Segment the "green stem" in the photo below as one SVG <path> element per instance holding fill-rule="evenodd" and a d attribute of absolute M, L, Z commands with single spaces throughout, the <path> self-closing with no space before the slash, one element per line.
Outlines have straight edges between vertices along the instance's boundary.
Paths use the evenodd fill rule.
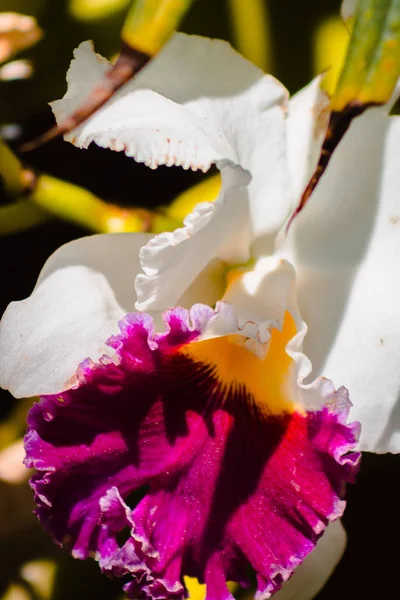
<path fill-rule="evenodd" d="M 165 215 L 153 213 L 145 209 L 137 208 L 125 208 L 105 202 L 90 192 L 78 186 L 47 175 L 39 175 L 32 191 L 28 197 L 31 202 L 36 206 L 59 218 L 73 222 L 99 233 L 158 231 L 168 229 L 176 228 L 176 222 Z"/>
<path fill-rule="evenodd" d="M 332 110 L 340 113 L 347 105 L 357 103 L 361 105 L 380 104 L 388 101 L 397 82 L 400 70 L 400 0 L 359 0 L 357 7 L 356 17 L 345 63 L 335 92 L 332 101 Z"/>
<path fill-rule="evenodd" d="M 181 224 L 177 219 L 163 211 L 154 212 L 140 208 L 125 208 L 105 202 L 91 192 L 73 184 L 45 174 L 36 175 L 31 169 L 25 168 L 8 147 L 0 139 L 0 174 L 3 180 L 6 193 L 17 201 L 0 207 L 0 235 L 6 235 L 26 230 L 47 221 L 52 216 L 78 224 L 96 233 L 137 232 L 148 231 L 156 233 L 174 229 Z"/>
<path fill-rule="evenodd" d="M 0 137 L 0 177 L 1 177 L 4 189 L 9 196 L 18 196 L 21 192 L 23 185 L 21 178 L 22 168 L 22 164 Z"/>
<path fill-rule="evenodd" d="M 22 199 L 10 204 L 0 207 L 0 235 L 13 234 L 27 230 L 43 223 L 50 219 L 50 215 L 31 203 L 27 199 Z"/>
<path fill-rule="evenodd" d="M 59 218 L 73 222 L 96 232 L 105 233 L 119 231 L 142 231 L 148 229 L 146 211 L 139 211 L 120 208 L 116 206 L 107 204 L 90 192 L 75 185 L 44 174 L 38 176 L 36 183 L 28 198 L 36 206 Z"/>

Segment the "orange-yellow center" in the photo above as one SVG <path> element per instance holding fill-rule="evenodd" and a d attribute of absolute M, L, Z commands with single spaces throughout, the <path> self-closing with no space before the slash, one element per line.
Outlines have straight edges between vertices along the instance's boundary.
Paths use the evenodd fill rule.
<path fill-rule="evenodd" d="M 191 360 L 204 366 L 210 368 L 212 375 L 217 378 L 225 395 L 240 388 L 250 397 L 257 407 L 267 414 L 275 414 L 290 413 L 295 410 L 295 399 L 290 397 L 290 384 L 293 361 L 286 352 L 286 346 L 288 342 L 296 333 L 296 326 L 290 313 L 286 312 L 282 331 L 271 329 L 271 336 L 266 354 L 262 359 L 245 346 L 245 338 L 237 334 L 188 344 L 179 351 Z"/>

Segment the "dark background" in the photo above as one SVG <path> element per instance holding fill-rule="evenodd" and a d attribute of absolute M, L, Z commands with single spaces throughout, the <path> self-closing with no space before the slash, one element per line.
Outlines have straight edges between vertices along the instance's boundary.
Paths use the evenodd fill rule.
<path fill-rule="evenodd" d="M 348 533 L 348 546 L 343 559 L 325 588 L 318 596 L 318 600 L 393 598 L 400 596 L 396 569 L 400 554 L 400 492 L 400 460 L 397 456 L 368 454 L 363 457 L 361 469 L 356 485 L 349 488 L 347 509 L 343 520 Z M 15 147 L 24 140 L 33 138 L 53 124 L 52 113 L 45 103 L 62 96 L 65 90 L 65 75 L 74 47 L 87 38 L 94 39 L 97 51 L 107 55 L 118 49 L 118 34 L 123 16 L 122 12 L 106 23 L 78 24 L 70 20 L 64 0 L 35 1 L 0 0 L 0 10 L 20 10 L 28 14 L 38 6 L 43 8 L 36 13 L 46 35 L 38 45 L 23 54 L 35 60 L 36 74 L 31 80 L 23 82 L 0 83 L 0 124 L 17 123 L 21 126 L 19 134 L 11 143 Z M 26 164 L 86 187 L 106 200 L 125 205 L 153 206 L 169 202 L 176 194 L 204 176 L 174 168 L 161 167 L 155 172 L 118 153 L 93 147 L 84 151 L 58 140 L 23 157 Z M 305 85 L 312 76 L 312 37 L 316 26 L 325 16 L 339 14 L 339 2 L 332 0 L 270 0 L 268 4 L 273 48 L 273 73 L 293 92 Z M 0 238 L 0 268 L 1 276 L 0 315 L 11 300 L 22 299 L 30 294 L 43 263 L 54 250 L 64 243 L 88 233 L 85 229 L 55 220 L 26 232 Z M 115 587 L 99 575 L 95 568 L 64 557 L 66 577 L 59 598 L 110 598 L 115 596 Z M 181 27 L 183 31 L 232 40 L 232 35 L 224 0 L 198 0 Z M 7 419 L 19 403 L 1 390 L 0 401 L 0 414 Z M 13 542 L 19 547 L 25 543 L 23 530 Z M 7 551 L 0 538 L 0 556 Z M 8 201 L 2 194 L 0 203 Z"/>

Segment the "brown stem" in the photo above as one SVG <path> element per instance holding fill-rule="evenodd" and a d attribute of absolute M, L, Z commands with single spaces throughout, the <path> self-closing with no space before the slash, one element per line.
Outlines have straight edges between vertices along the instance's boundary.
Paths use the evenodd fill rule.
<path fill-rule="evenodd" d="M 148 54 L 138 51 L 123 43 L 121 52 L 116 62 L 110 69 L 77 110 L 76 110 L 62 122 L 35 139 L 22 145 L 19 151 L 24 152 L 31 151 L 48 142 L 62 135 L 67 134 L 82 123 L 92 115 L 112 97 L 112 95 L 140 71 L 151 58 Z"/>
<path fill-rule="evenodd" d="M 351 102 L 341 111 L 332 111 L 330 118 L 326 135 L 321 150 L 319 161 L 315 171 L 303 193 L 299 203 L 288 221 L 286 228 L 287 233 L 295 217 L 302 211 L 325 171 L 330 161 L 334 151 L 348 129 L 353 119 L 361 114 L 367 109 L 372 106 L 376 106 L 376 103 L 369 103 L 362 104 L 358 102 Z"/>

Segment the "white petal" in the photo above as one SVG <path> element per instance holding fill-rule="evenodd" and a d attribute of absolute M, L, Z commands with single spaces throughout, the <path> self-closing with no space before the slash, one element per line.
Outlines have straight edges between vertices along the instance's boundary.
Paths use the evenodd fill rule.
<path fill-rule="evenodd" d="M 346 534 L 339 519 L 329 525 L 314 550 L 295 571 L 290 580 L 283 584 L 282 589 L 273 597 L 277 600 L 312 600 L 322 588 L 330 576 L 340 560 L 346 547 Z"/>
<path fill-rule="evenodd" d="M 184 308 L 189 308 L 197 303 L 213 306 L 222 298 L 225 291 L 226 283 L 226 263 L 219 259 L 213 259 L 194 281 L 184 294 L 179 298 L 178 305 Z"/>
<path fill-rule="evenodd" d="M 301 196 L 317 165 L 329 118 L 329 98 L 321 88 L 321 77 L 317 77 L 306 87 L 290 99 L 288 120 L 287 124 L 288 132 L 288 157 L 292 186 L 292 197 L 297 205 Z"/>
<path fill-rule="evenodd" d="M 213 203 L 202 203 L 185 219 L 183 228 L 161 234 L 152 238 L 148 244 L 141 249 L 140 258 L 144 273 L 137 276 L 136 281 L 137 301 L 136 306 L 138 310 L 161 310 L 176 305 L 190 286 L 211 261 L 218 259 L 230 262 L 244 262 L 248 260 L 250 235 L 249 224 L 249 211 L 246 184 L 248 180 L 241 169 L 225 167 L 222 173 L 222 188 L 218 199 Z"/>
<path fill-rule="evenodd" d="M 283 325 L 286 310 L 290 311 L 298 321 L 298 326 L 302 324 L 299 316 L 295 293 L 295 272 L 292 265 L 286 261 L 273 256 L 259 259 L 253 268 L 240 276 L 234 276 L 233 281 L 229 284 L 223 299 L 233 307 L 241 325 L 249 321 L 256 322 L 260 329 L 261 343 L 269 339 L 268 331 L 271 325 L 281 329 Z"/>
<path fill-rule="evenodd" d="M 231 308 L 238 323 L 236 331 L 226 331 L 222 325 L 210 331 L 210 336 L 237 333 L 246 337 L 246 348 L 262 357 L 268 349 L 271 327 L 282 330 L 286 313 L 290 313 L 295 325 L 296 333 L 287 343 L 286 351 L 293 361 L 293 367 L 287 377 L 287 394 L 295 400 L 298 406 L 311 410 L 319 410 L 321 406 L 335 396 L 335 389 L 331 381 L 324 377 L 319 377 L 310 383 L 304 382 L 312 370 L 311 362 L 303 352 L 303 341 L 307 331 L 307 326 L 299 312 L 296 294 L 296 276 L 294 268 L 290 263 L 275 256 L 259 259 L 253 269 L 242 275 L 234 278 L 228 287 L 223 299 Z M 221 311 L 220 321 L 229 322 L 232 329 L 232 318 L 227 317 L 227 311 Z M 346 400 L 346 391 L 342 390 L 336 394 Z"/>
<path fill-rule="evenodd" d="M 199 205 L 186 221 L 186 227 L 173 233 L 163 234 L 153 239 L 141 253 L 142 266 L 145 274 L 138 276 L 136 286 L 138 297 L 137 308 L 141 310 L 160 309 L 176 304 L 187 288 L 211 259 L 224 259 L 229 263 L 244 262 L 248 257 L 248 247 L 251 237 L 258 235 L 253 226 L 251 232 L 246 226 L 249 220 L 248 211 L 262 224 L 264 218 L 274 226 L 276 214 L 271 216 L 266 198 L 269 192 L 273 195 L 279 193 L 267 185 L 257 169 L 247 191 L 244 186 L 246 182 L 240 170 L 223 167 L 223 184 L 220 196 L 216 203 Z M 316 166 L 329 115 L 326 110 L 327 98 L 320 88 L 320 77 L 316 79 L 291 100 L 287 127 L 288 131 L 287 150 L 292 179 L 292 193 L 290 197 L 297 203 L 303 189 Z M 261 172 L 268 164 L 274 166 L 272 155 L 280 156 L 279 143 L 269 139 L 268 155 L 262 152 L 257 156 L 257 135 L 254 133 L 254 164 L 259 161 L 258 166 Z M 261 226 L 265 234 L 258 241 L 254 241 L 252 249 L 254 255 L 268 254 L 273 245 L 274 236 L 267 236 L 266 226 Z M 270 182 L 279 181 L 279 169 L 272 175 L 267 173 Z M 282 224 L 283 213 L 277 219 Z"/>
<path fill-rule="evenodd" d="M 41 394 L 56 393 L 73 385 L 75 371 L 80 362 L 88 357 L 96 360 L 104 353 L 110 354 L 110 349 L 104 344 L 108 337 L 118 331 L 117 321 L 127 312 L 134 309 L 135 298 L 134 279 L 140 268 L 138 255 L 140 247 L 148 241 L 149 234 L 112 234 L 86 237 L 62 246 L 49 258 L 40 275 L 36 288 L 28 299 L 10 304 L 3 316 L 0 326 L 0 384 L 17 397 L 28 397 Z"/>
<path fill-rule="evenodd" d="M 305 351 L 312 361 L 316 371 L 347 387 L 353 404 L 352 417 L 362 422 L 361 449 L 380 452 L 400 450 L 400 273 L 399 266 L 400 246 L 400 122 L 397 117 L 388 117 L 381 109 L 372 109 L 364 115 L 356 119 L 336 151 L 326 172 L 302 214 L 295 221 L 289 235 L 289 243 L 293 244 L 289 253 L 295 263 L 299 281 L 299 302 L 302 313 L 309 326 L 309 334 L 305 341 Z"/>
<path fill-rule="evenodd" d="M 240 56 L 225 42 L 181 34 L 176 34 L 171 41 L 155 59 L 100 110 L 66 138 L 80 147 L 87 147 L 93 140 L 99 145 L 121 151 L 154 168 L 161 164 L 206 170 L 215 162 L 220 168 L 225 164 L 239 165 L 253 175 L 253 181 L 250 187 L 251 212 L 255 238 L 264 232 L 271 233 L 278 229 L 289 210 L 289 184 L 287 170 L 285 116 L 287 108 L 287 92 L 282 85 Z M 80 104 L 101 78 L 108 66 L 104 60 L 95 55 L 89 43 L 84 43 L 77 49 L 68 74 L 69 87 L 66 96 L 52 105 L 56 117 L 59 122 Z"/>

